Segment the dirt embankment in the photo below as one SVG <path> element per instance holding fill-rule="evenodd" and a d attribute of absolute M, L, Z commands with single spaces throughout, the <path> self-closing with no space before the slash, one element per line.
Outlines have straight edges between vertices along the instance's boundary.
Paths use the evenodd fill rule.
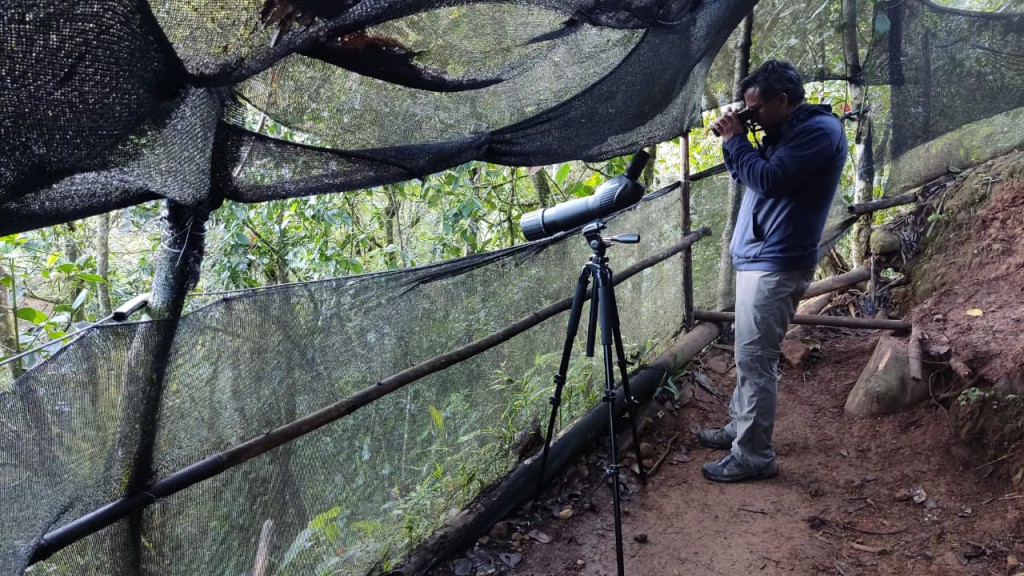
<path fill-rule="evenodd" d="M 935 225 L 923 251 L 910 270 L 915 304 L 909 316 L 926 331 L 931 349 L 937 360 L 950 362 L 951 368 L 945 372 L 944 391 L 961 438 L 1001 456 L 1024 437 L 1024 153 L 1015 152 L 982 165 L 959 177 L 937 202 L 931 220 Z M 1011 461 L 1022 471 L 1024 459 L 1010 454 Z M 1018 484 L 1024 474 L 1015 473 Z"/>

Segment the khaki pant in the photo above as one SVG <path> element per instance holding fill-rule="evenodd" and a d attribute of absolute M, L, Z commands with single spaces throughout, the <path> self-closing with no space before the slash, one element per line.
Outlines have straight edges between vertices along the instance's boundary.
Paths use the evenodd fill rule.
<path fill-rule="evenodd" d="M 763 467 L 775 459 L 772 438 L 776 414 L 777 396 L 778 362 L 781 355 L 781 343 L 801 297 L 813 278 L 813 271 L 781 272 L 738 271 L 736 282 L 735 331 L 735 357 L 737 372 L 737 383 L 730 404 L 730 422 L 724 429 L 735 437 L 731 453 L 742 463 L 757 468 Z"/>

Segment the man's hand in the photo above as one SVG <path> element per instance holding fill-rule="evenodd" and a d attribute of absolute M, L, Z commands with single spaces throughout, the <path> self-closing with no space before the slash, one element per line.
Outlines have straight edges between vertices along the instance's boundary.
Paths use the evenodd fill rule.
<path fill-rule="evenodd" d="M 724 143 L 734 136 L 746 133 L 746 128 L 736 115 L 736 114 L 731 108 L 727 108 L 722 117 L 711 124 L 711 129 L 718 133 Z"/>

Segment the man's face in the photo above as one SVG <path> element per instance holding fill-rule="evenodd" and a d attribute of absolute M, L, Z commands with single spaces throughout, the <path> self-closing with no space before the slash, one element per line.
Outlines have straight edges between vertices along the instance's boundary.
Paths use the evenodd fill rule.
<path fill-rule="evenodd" d="M 744 94 L 745 107 L 756 111 L 753 120 L 764 129 L 769 129 L 781 125 L 788 116 L 788 97 L 784 92 L 764 101 L 757 87 L 751 87 Z"/>

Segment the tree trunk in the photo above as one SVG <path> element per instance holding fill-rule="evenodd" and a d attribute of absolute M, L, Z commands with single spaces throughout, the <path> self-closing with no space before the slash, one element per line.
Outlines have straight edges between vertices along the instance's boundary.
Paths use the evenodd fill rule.
<path fill-rule="evenodd" d="M 550 184 L 548 180 L 548 176 L 544 168 L 540 168 L 537 172 L 532 175 L 531 178 L 536 189 L 540 206 L 545 207 L 550 205 L 552 196 L 551 191 Z"/>
<path fill-rule="evenodd" d="M 859 56 L 857 32 L 857 0 L 843 0 L 842 6 L 844 21 L 844 51 L 849 92 L 849 102 L 852 110 L 861 110 L 865 104 L 865 93 Z M 856 168 L 854 202 L 860 204 L 872 200 L 874 179 L 873 167 L 871 122 L 869 112 L 862 112 L 857 117 L 855 145 L 855 158 Z M 867 257 L 871 225 L 871 215 L 864 215 L 853 224 L 853 240 L 851 250 L 851 259 L 854 265 L 861 265 Z"/>
<path fill-rule="evenodd" d="M 724 309 L 733 306 L 735 298 L 735 277 L 729 247 L 735 227 L 743 192 L 739 184 L 734 180 L 729 181 L 729 209 L 721 237 L 722 245 L 719 268 L 717 308 Z M 750 56 L 753 21 L 753 12 L 744 18 L 740 35 L 735 46 L 734 77 L 734 101 L 741 101 L 744 95 L 738 92 L 740 83 L 750 72 Z"/>
<path fill-rule="evenodd" d="M 128 353 L 124 399 L 114 451 L 108 464 L 107 477 L 123 477 L 123 494 L 135 494 L 144 489 L 154 476 L 154 453 L 164 381 L 169 356 L 188 291 L 196 284 L 204 250 L 203 241 L 207 214 L 169 201 L 166 210 L 164 240 L 156 257 L 151 301 L 148 310 L 150 317 L 159 321 L 143 324 L 136 333 Z M 111 533 L 111 546 L 118 551 L 112 571 L 113 576 L 139 576 L 142 572 L 144 516 L 137 511 Z"/>
<path fill-rule="evenodd" d="M 390 185 L 386 187 L 387 195 L 387 204 L 385 208 L 384 220 L 385 238 L 385 247 L 389 246 L 393 246 L 394 250 L 390 252 L 385 252 L 385 260 L 387 267 L 393 269 L 399 267 L 399 255 L 398 248 L 399 240 L 396 232 L 400 205 L 394 187 L 397 185 Z"/>
<path fill-rule="evenodd" d="M 111 217 L 108 212 L 97 217 L 98 226 L 95 238 L 95 244 L 97 267 L 97 275 L 103 277 L 105 283 L 98 283 L 97 288 L 98 301 L 102 317 L 109 316 L 113 310 L 109 289 L 109 242 Z"/>
<path fill-rule="evenodd" d="M 657 159 L 657 144 L 648 147 L 649 159 L 642 173 L 642 182 L 649 192 L 654 187 L 655 166 Z"/>
<path fill-rule="evenodd" d="M 68 262 L 77 262 L 80 256 L 80 252 L 74 236 L 76 229 L 74 223 L 67 223 L 68 233 L 64 238 L 64 253 L 65 257 Z M 65 296 L 68 302 L 74 302 L 80 291 L 84 289 L 84 283 L 76 278 L 70 278 L 68 292 Z M 86 321 L 85 307 L 84 303 L 72 312 L 72 320 L 75 322 L 82 322 Z"/>
<path fill-rule="evenodd" d="M 13 266 L 9 271 L 0 260 L 0 279 L 10 274 L 12 279 L 10 290 L 0 287 L 0 343 L 4 357 L 20 353 L 20 346 L 18 340 L 18 332 L 17 319 L 15 313 L 16 299 Z M 24 372 L 22 363 L 20 359 L 11 361 L 8 365 L 12 380 L 18 379 Z"/>

